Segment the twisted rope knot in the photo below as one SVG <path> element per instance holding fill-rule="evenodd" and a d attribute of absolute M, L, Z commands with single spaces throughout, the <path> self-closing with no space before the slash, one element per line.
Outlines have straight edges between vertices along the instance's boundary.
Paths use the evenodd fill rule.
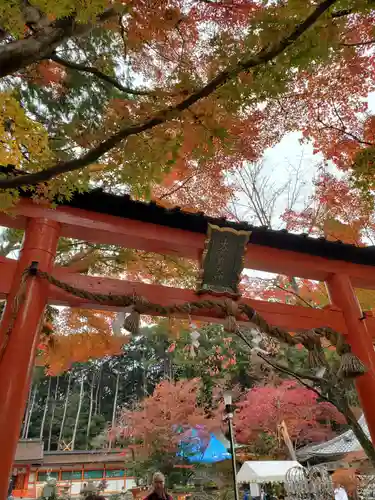
<path fill-rule="evenodd" d="M 230 333 L 234 333 L 238 330 L 238 326 L 237 322 L 236 317 L 239 311 L 239 307 L 238 303 L 230 299 L 225 299 L 223 302 L 224 307 L 223 308 L 225 315 L 224 326 L 224 330 Z"/>
<path fill-rule="evenodd" d="M 321 338 L 319 334 L 318 334 L 313 330 L 307 330 L 309 331 L 298 332 L 295 336 L 295 340 L 299 343 L 303 344 L 305 348 L 309 351 L 313 351 L 318 349 L 322 349 L 321 340 Z"/>
<path fill-rule="evenodd" d="M 142 296 L 135 295 L 134 297 L 133 308 L 141 314 L 145 314 L 149 311 L 151 303 L 144 297 Z"/>
<path fill-rule="evenodd" d="M 296 340 L 300 341 L 308 351 L 308 363 L 310 368 L 314 369 L 326 365 L 326 361 L 323 350 L 321 342 L 321 336 L 317 332 L 313 330 L 308 330 L 310 331 L 302 332 L 295 336 Z"/>

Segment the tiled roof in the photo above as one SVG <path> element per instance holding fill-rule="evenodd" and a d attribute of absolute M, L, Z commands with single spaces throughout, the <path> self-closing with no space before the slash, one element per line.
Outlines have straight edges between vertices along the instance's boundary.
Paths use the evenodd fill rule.
<path fill-rule="evenodd" d="M 375 266 L 375 246 L 359 247 L 339 241 L 329 241 L 324 238 L 313 238 L 304 233 L 298 235 L 284 230 L 273 230 L 265 226 L 254 226 L 245 222 L 238 223 L 221 218 L 213 218 L 206 215 L 202 212 L 195 212 L 185 211 L 179 207 L 166 208 L 154 202 L 147 203 L 140 201 L 133 200 L 127 195 L 116 195 L 106 192 L 101 189 L 95 189 L 85 193 L 76 193 L 71 200 L 64 203 L 64 205 L 85 210 L 159 225 L 193 232 L 206 234 L 209 223 L 223 227 L 229 227 L 239 230 L 246 230 L 252 232 L 249 243 L 278 249 L 292 251 L 317 256 L 329 259 L 355 263 L 364 265 Z M 5 166 L 0 165 L 0 173 L 17 173 L 18 175 L 22 174 L 11 165 Z M 32 192 L 20 192 L 21 197 L 31 198 Z"/>
<path fill-rule="evenodd" d="M 252 232 L 249 243 L 323 257 L 334 260 L 338 260 L 365 265 L 375 266 L 375 246 L 359 247 L 349 244 L 345 244 L 340 241 L 329 241 L 324 238 L 313 238 L 305 234 L 296 235 L 285 230 L 272 230 L 265 226 L 254 226 L 245 222 L 238 223 L 221 218 L 212 218 L 201 212 L 191 212 L 185 211 L 178 207 L 166 208 L 154 202 L 147 203 L 133 200 L 128 196 L 120 196 L 107 193 L 100 189 L 96 189 L 86 193 L 78 193 L 65 205 L 94 212 L 156 224 L 167 227 L 185 230 L 197 233 L 207 234 L 208 224 L 214 224 L 221 227 L 229 227 L 239 230 L 247 230 Z"/>
<path fill-rule="evenodd" d="M 51 466 L 75 464 L 96 463 L 123 463 L 125 460 L 130 459 L 130 450 L 115 450 L 111 451 L 103 450 L 75 450 L 77 451 L 54 452 L 44 452 L 43 466 Z"/>
<path fill-rule="evenodd" d="M 18 441 L 16 451 L 15 458 L 15 462 L 28 463 L 40 462 L 43 458 L 43 441 L 36 439 L 22 439 Z"/>
<path fill-rule="evenodd" d="M 44 466 L 90 463 L 113 463 L 122 462 L 130 457 L 131 453 L 129 449 L 95 450 L 54 451 L 43 451 L 43 441 L 36 439 L 27 439 L 29 440 L 19 439 L 15 457 L 15 463 L 32 464 L 40 463 Z"/>
<path fill-rule="evenodd" d="M 324 457 L 342 455 L 352 452 L 362 450 L 361 446 L 354 434 L 352 430 L 349 430 L 344 433 L 326 442 L 302 448 L 296 452 L 299 460 L 307 460 L 313 457 Z M 367 424 L 363 415 L 358 421 L 368 438 L 370 436 Z"/>

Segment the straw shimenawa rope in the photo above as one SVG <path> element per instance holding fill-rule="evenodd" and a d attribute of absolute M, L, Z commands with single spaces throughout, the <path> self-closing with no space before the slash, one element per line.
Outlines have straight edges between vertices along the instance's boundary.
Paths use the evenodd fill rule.
<path fill-rule="evenodd" d="M 292 346 L 302 344 L 307 350 L 309 354 L 309 364 L 313 368 L 326 364 L 321 341 L 324 336 L 336 349 L 341 358 L 341 362 L 338 375 L 343 378 L 354 378 L 364 374 L 366 370 L 363 364 L 351 351 L 350 345 L 346 343 L 343 336 L 330 328 L 317 328 L 313 330 L 301 332 L 291 335 L 287 330 L 271 325 L 250 306 L 246 304 L 228 299 L 220 300 L 207 300 L 195 301 L 167 306 L 148 302 L 145 298 L 134 294 L 128 295 L 97 294 L 72 286 L 57 279 L 48 273 L 38 270 L 36 274 L 39 278 L 47 280 L 51 284 L 75 296 L 93 302 L 109 304 L 120 307 L 133 306 L 133 310 L 125 320 L 124 326 L 130 333 L 137 334 L 139 330 L 140 314 L 149 314 L 163 316 L 170 316 L 177 313 L 191 314 L 200 310 L 213 310 L 224 318 L 224 328 L 230 332 L 234 332 L 238 329 L 237 317 L 246 316 L 250 324 L 255 325 L 258 329 L 282 343 Z"/>

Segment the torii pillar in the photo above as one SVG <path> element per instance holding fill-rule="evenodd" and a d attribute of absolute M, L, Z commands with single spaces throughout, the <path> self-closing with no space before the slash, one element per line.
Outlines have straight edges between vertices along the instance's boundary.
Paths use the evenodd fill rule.
<path fill-rule="evenodd" d="M 60 231 L 60 226 L 57 222 L 42 218 L 40 219 L 29 219 L 26 227 L 23 244 L 16 270 L 0 325 L 0 461 L 0 500 L 5 500 L 7 496 L 9 481 L 21 427 L 36 351 L 41 323 L 48 296 L 48 284 L 35 277 L 29 277 L 26 285 L 25 294 L 9 334 L 8 330 L 11 320 L 14 299 L 19 291 L 23 271 L 30 266 L 33 261 L 37 262 L 40 270 L 51 272 L 53 267 Z"/>
<path fill-rule="evenodd" d="M 328 292 L 332 303 L 341 309 L 347 328 L 347 339 L 352 348 L 353 353 L 363 362 L 367 369 L 367 373 L 361 376 L 356 379 L 356 386 L 359 398 L 370 433 L 373 444 L 375 444 L 375 352 L 372 337 L 367 328 L 366 323 L 363 317 L 363 313 L 357 298 L 350 279 L 347 275 L 336 274 L 331 277 L 327 283 Z"/>

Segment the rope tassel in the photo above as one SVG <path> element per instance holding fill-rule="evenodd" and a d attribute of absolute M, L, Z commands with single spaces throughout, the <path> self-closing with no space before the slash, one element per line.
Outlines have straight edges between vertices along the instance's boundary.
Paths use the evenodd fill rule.
<path fill-rule="evenodd" d="M 314 348 L 314 349 L 308 351 L 308 364 L 311 369 L 315 369 L 320 368 L 325 364 L 321 354 L 318 349 Z"/>
<path fill-rule="evenodd" d="M 236 318 L 236 316 L 238 313 L 238 304 L 232 300 L 230 299 L 225 299 L 224 302 L 224 308 L 226 315 L 225 317 L 223 326 L 225 331 L 230 333 L 234 333 L 238 330 L 238 326 Z"/>
<path fill-rule="evenodd" d="M 341 360 L 340 367 L 337 374 L 340 378 L 352 379 L 361 376 L 367 372 L 366 368 L 362 361 L 350 351 L 341 354 Z"/>
<path fill-rule="evenodd" d="M 132 312 L 126 317 L 124 323 L 124 327 L 127 331 L 133 335 L 135 335 L 139 334 L 140 320 L 140 312 L 134 308 L 133 308 Z"/>
<path fill-rule="evenodd" d="M 230 316 L 226 316 L 226 317 L 224 321 L 224 330 L 229 333 L 234 333 L 237 331 L 238 327 L 237 322 L 235 316 Z"/>

